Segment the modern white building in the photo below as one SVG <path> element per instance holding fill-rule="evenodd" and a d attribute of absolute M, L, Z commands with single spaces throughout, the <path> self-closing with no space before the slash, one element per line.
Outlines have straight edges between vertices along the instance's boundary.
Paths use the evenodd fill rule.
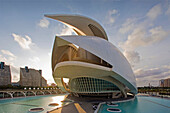
<path fill-rule="evenodd" d="M 111 43 L 108 40 L 107 34 L 101 25 L 95 21 L 89 18 L 83 16 L 75 15 L 45 15 L 45 16 L 59 21 L 63 23 L 73 29 L 77 35 L 61 36 L 56 36 L 53 48 L 52 57 L 52 67 L 53 77 L 58 86 L 64 91 L 66 91 L 76 95 L 82 96 L 87 95 L 94 95 L 103 96 L 105 95 L 113 97 L 111 98 L 127 97 L 127 93 L 131 93 L 135 95 L 137 92 L 136 84 L 136 80 L 133 72 L 129 63 L 122 53 Z M 68 78 L 69 80 L 68 86 L 64 81 L 64 78 Z"/>

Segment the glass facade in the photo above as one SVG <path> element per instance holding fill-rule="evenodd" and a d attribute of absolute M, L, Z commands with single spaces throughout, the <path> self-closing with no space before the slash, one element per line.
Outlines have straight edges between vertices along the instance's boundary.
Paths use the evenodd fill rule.
<path fill-rule="evenodd" d="M 70 87 L 71 91 L 79 93 L 103 93 L 108 92 L 119 91 L 119 88 L 117 86 L 110 82 L 105 80 L 95 78 L 85 77 L 78 77 L 80 78 L 75 78 L 70 81 Z"/>

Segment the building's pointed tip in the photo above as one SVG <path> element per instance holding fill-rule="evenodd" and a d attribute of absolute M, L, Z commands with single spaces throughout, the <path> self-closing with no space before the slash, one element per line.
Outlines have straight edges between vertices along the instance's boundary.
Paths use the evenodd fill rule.
<path fill-rule="evenodd" d="M 44 14 L 45 17 L 52 17 L 48 14 Z"/>

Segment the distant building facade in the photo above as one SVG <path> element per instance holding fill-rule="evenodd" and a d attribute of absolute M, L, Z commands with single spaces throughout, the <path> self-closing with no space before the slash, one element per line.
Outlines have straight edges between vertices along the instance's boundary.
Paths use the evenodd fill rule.
<path fill-rule="evenodd" d="M 41 87 L 47 87 L 47 81 L 43 76 L 41 79 Z"/>
<path fill-rule="evenodd" d="M 26 86 L 41 87 L 46 87 L 47 85 L 47 80 L 45 80 L 42 76 L 42 70 L 29 69 L 26 65 L 25 68 L 20 68 L 20 79 L 19 84 L 22 86 Z"/>
<path fill-rule="evenodd" d="M 162 87 L 170 87 L 170 78 L 166 78 L 168 79 L 163 79 L 159 81 L 159 86 Z"/>
<path fill-rule="evenodd" d="M 5 62 L 0 62 L 0 86 L 8 85 L 11 84 L 11 75 L 10 66 L 9 65 L 5 65 Z"/>

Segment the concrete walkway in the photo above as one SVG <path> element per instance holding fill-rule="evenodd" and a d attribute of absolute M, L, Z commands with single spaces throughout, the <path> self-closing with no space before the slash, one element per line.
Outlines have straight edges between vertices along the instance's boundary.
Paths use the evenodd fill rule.
<path fill-rule="evenodd" d="M 131 99 L 135 98 L 133 97 L 131 97 L 131 96 L 125 99 L 122 98 L 118 99 L 113 99 L 109 98 L 111 99 L 106 98 L 102 97 L 104 98 L 95 97 L 91 98 L 93 97 L 76 97 L 68 95 L 68 97 L 67 98 L 74 101 L 74 102 L 64 106 L 60 108 L 56 109 L 53 110 L 48 112 L 49 113 L 94 113 L 93 106 L 93 104 L 102 102 L 121 101 L 125 101 Z"/>
<path fill-rule="evenodd" d="M 49 113 L 94 113 L 94 111 L 92 107 L 92 104 L 91 103 L 83 102 L 81 103 L 72 103 L 70 104 L 57 109 L 51 110 L 53 111 L 46 112 Z"/>
<path fill-rule="evenodd" d="M 79 113 L 86 113 L 86 111 L 84 111 L 84 110 L 78 103 L 74 103 L 75 106 Z"/>

